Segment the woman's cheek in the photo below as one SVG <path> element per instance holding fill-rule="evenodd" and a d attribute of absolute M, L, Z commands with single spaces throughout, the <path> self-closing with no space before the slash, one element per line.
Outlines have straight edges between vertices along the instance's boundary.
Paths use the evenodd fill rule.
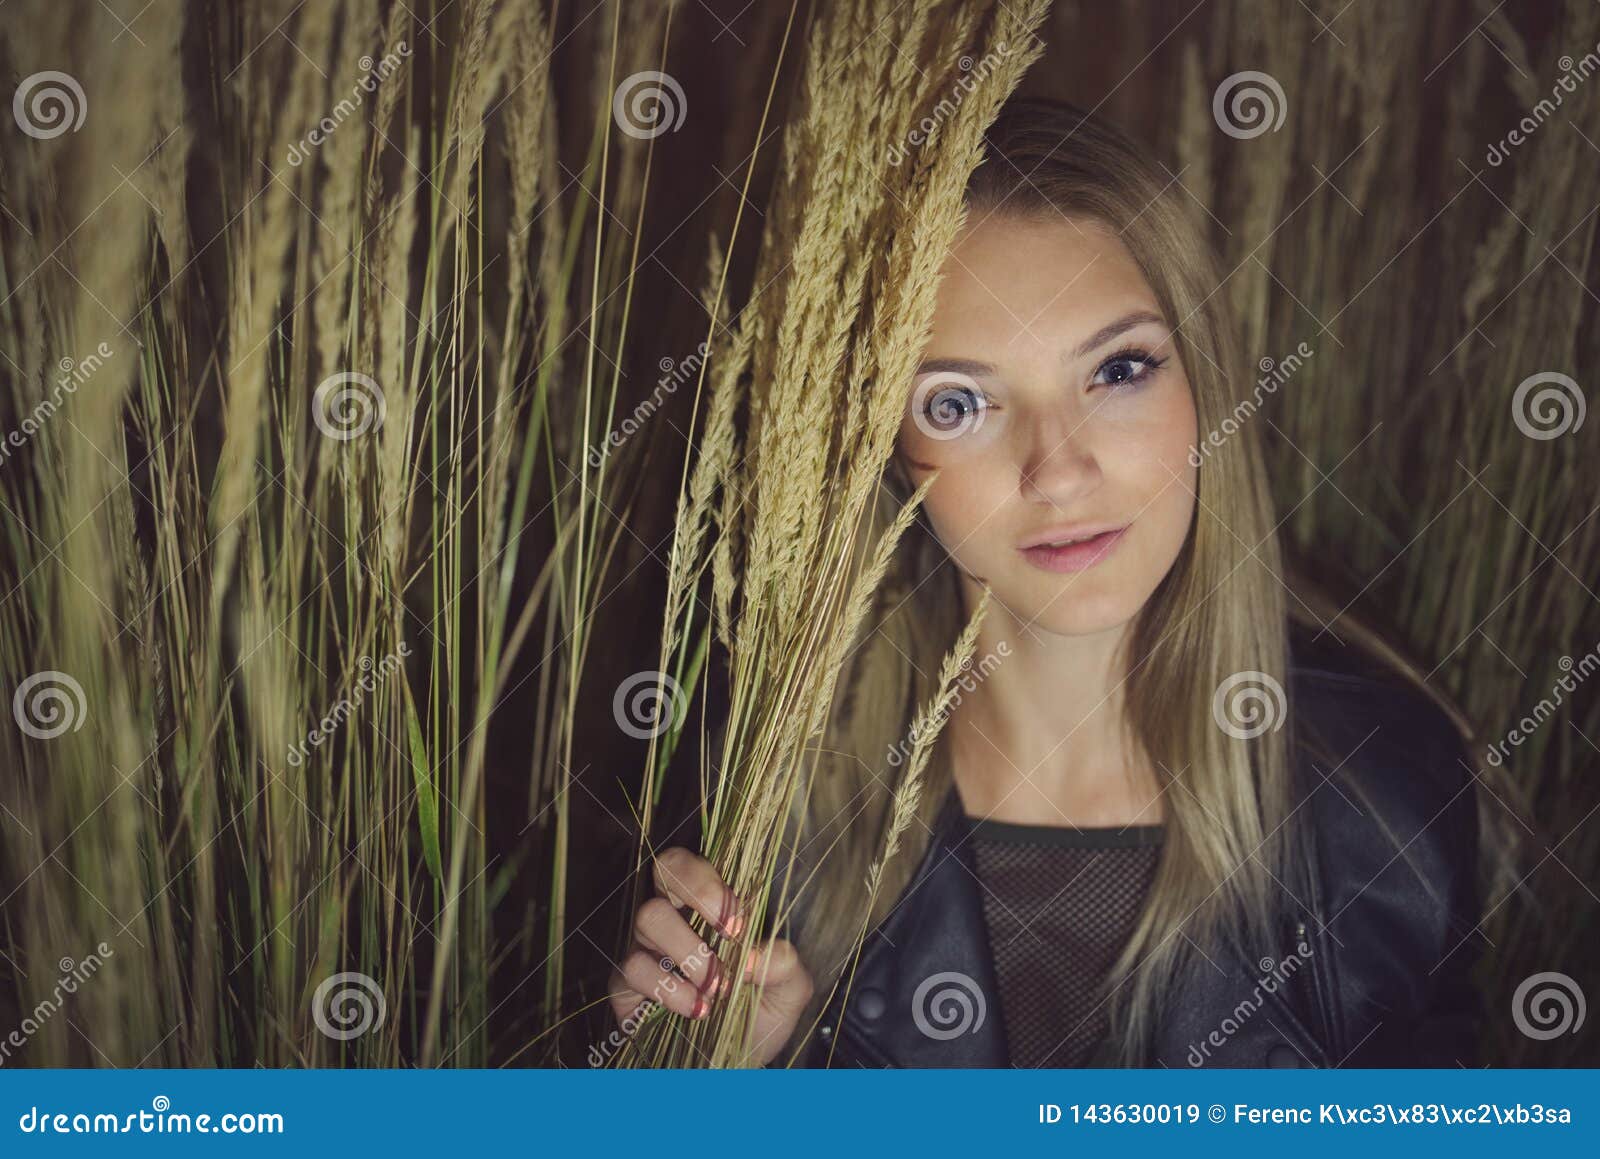
<path fill-rule="evenodd" d="M 1196 506 L 1198 472 L 1189 459 L 1196 437 L 1195 411 L 1186 384 L 1182 392 L 1175 392 L 1169 404 L 1154 419 L 1143 435 L 1143 452 L 1139 457 L 1143 476 L 1138 489 L 1145 494 L 1153 526 L 1166 529 L 1158 538 L 1168 540 L 1159 551 L 1164 561 L 1176 552 L 1187 532 Z"/>
<path fill-rule="evenodd" d="M 1146 477 L 1140 490 L 1150 494 L 1170 485 L 1193 495 L 1196 472 L 1189 459 L 1197 438 L 1197 419 L 1188 383 L 1180 381 L 1158 395 L 1145 400 L 1145 405 L 1127 407 L 1114 414 L 1106 412 L 1107 452 L 1113 457 L 1106 465 L 1110 474 L 1118 474 L 1117 465 L 1130 466 Z"/>
<path fill-rule="evenodd" d="M 980 559 L 985 550 L 985 529 L 1004 508 L 1004 465 L 987 462 L 983 455 L 970 455 L 941 466 L 939 476 L 925 499 L 925 511 L 941 543 L 968 571 L 987 571 Z M 913 470 L 912 481 L 916 485 L 926 478 L 927 473 Z"/>
<path fill-rule="evenodd" d="M 1192 389 L 1186 378 L 1180 376 L 1174 381 L 1172 389 L 1168 393 L 1168 404 L 1165 409 L 1165 437 L 1163 441 L 1169 461 L 1176 460 L 1187 462 L 1189 453 L 1198 440 L 1198 417 Z"/>

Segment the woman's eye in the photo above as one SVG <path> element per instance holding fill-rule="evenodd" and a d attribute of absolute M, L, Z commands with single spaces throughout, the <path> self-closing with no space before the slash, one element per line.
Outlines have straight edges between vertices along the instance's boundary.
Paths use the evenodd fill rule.
<path fill-rule="evenodd" d="M 928 401 L 925 413 L 931 418 L 942 425 L 955 425 L 976 413 L 983 405 L 982 397 L 968 387 L 941 388 Z"/>
<path fill-rule="evenodd" d="M 917 405 L 913 412 L 923 433 L 935 439 L 950 439 L 976 431 L 991 405 L 981 389 L 971 381 L 950 381 L 964 376 L 940 375 L 923 383 L 917 390 Z"/>
<path fill-rule="evenodd" d="M 1093 380 L 1094 384 L 1118 387 L 1141 382 L 1165 363 L 1165 359 L 1157 358 L 1143 350 L 1130 350 L 1117 353 L 1104 361 L 1097 370 Z"/>

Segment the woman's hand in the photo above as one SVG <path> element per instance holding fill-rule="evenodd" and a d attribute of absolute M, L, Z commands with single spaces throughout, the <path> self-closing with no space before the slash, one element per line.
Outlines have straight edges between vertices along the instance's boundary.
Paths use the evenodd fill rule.
<path fill-rule="evenodd" d="M 714 1002 L 731 991 L 733 983 L 721 963 L 693 931 L 680 908 L 690 906 L 727 937 L 739 937 L 747 920 L 736 896 L 706 859 L 678 846 L 662 852 L 652 865 L 657 895 L 642 904 L 634 917 L 634 943 L 619 969 L 610 976 L 610 1005 L 619 1024 L 631 1020 L 643 1002 L 657 1002 L 681 1017 L 706 1018 Z M 746 953 L 743 976 L 760 989 L 753 1036 L 747 1045 L 749 1064 L 764 1065 L 782 1050 L 811 997 L 814 983 L 791 942 L 774 938 Z"/>

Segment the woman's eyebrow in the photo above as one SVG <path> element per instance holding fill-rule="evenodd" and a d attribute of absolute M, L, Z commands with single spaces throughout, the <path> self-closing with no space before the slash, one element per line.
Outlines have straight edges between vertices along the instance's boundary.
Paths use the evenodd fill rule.
<path fill-rule="evenodd" d="M 1164 323 L 1162 316 L 1150 310 L 1140 310 L 1131 313 L 1101 328 L 1084 341 L 1073 353 L 1072 358 L 1083 357 L 1135 326 L 1149 322 Z M 920 362 L 915 372 L 917 376 L 933 373 L 950 373 L 977 376 L 996 373 L 994 365 L 983 361 L 958 358 L 929 358 Z"/>
<path fill-rule="evenodd" d="M 1124 332 L 1138 325 L 1149 322 L 1162 323 L 1163 319 L 1160 315 L 1148 310 L 1140 310 L 1128 314 L 1098 330 L 1082 343 L 1073 353 L 1072 358 L 1080 358 L 1092 352 Z"/>
<path fill-rule="evenodd" d="M 929 358 L 920 362 L 915 373 L 917 375 L 932 373 L 950 373 L 974 376 L 992 374 L 995 368 L 992 364 L 975 360 L 955 358 Z"/>

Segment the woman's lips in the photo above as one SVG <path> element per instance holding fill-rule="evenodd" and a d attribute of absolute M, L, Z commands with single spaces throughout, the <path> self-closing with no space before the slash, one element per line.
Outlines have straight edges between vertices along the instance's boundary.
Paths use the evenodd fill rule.
<path fill-rule="evenodd" d="M 1127 530 L 1125 527 L 1107 532 L 1081 542 L 1059 547 L 1039 546 L 1019 549 L 1029 562 L 1043 570 L 1059 573 L 1071 573 L 1085 570 L 1097 564 L 1113 551 Z"/>

